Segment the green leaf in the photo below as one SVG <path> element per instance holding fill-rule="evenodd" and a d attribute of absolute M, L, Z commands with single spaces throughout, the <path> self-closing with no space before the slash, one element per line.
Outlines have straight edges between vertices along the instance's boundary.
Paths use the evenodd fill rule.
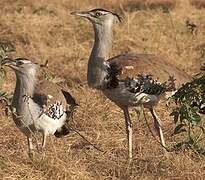
<path fill-rule="evenodd" d="M 175 127 L 173 135 L 180 134 L 178 133 L 186 132 L 186 129 L 182 128 L 182 127 L 186 126 L 184 124 L 180 124 Z"/>
<path fill-rule="evenodd" d="M 189 135 L 187 143 L 189 145 L 193 145 L 195 142 L 191 135 Z"/>
<path fill-rule="evenodd" d="M 178 121 L 179 115 L 179 113 L 178 108 L 177 108 L 175 109 L 174 109 L 170 115 L 171 116 L 173 116 L 174 120 L 175 125 Z"/>
<path fill-rule="evenodd" d="M 191 112 L 189 116 L 188 122 L 189 121 L 192 125 L 196 126 L 201 120 L 201 118 L 199 114 L 195 112 Z M 192 114 L 191 115 L 191 113 L 192 113 Z"/>

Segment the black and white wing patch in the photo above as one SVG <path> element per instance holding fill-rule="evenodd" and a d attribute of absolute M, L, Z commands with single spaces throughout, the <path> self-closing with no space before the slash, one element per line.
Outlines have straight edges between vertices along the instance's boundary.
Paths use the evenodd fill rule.
<path fill-rule="evenodd" d="M 64 109 L 63 105 L 59 102 L 55 102 L 57 103 L 51 104 L 51 105 L 47 107 L 43 107 L 43 113 L 44 113 L 48 116 L 54 119 L 54 120 L 56 119 L 60 119 L 64 113 Z"/>
<path fill-rule="evenodd" d="M 152 95 L 158 95 L 163 94 L 166 90 L 166 83 L 161 84 L 156 80 L 153 79 L 151 75 L 147 75 L 141 74 L 136 78 L 127 78 L 125 81 L 125 85 L 128 91 L 132 92 L 133 93 L 144 93 Z"/>
<path fill-rule="evenodd" d="M 107 64 L 107 73 L 108 73 L 106 77 L 106 88 L 110 89 L 111 88 L 116 88 L 118 86 L 119 82 L 118 76 L 121 72 L 122 70 L 117 64 L 113 63 L 111 64 Z"/>
<path fill-rule="evenodd" d="M 38 104 L 42 109 L 42 113 L 39 115 L 45 114 L 50 117 L 54 119 L 54 120 L 56 119 L 60 119 L 61 117 L 64 113 L 65 108 L 62 103 L 63 102 L 58 101 L 54 101 L 52 95 L 39 94 L 35 93 L 33 98 L 32 98 L 34 102 Z"/>

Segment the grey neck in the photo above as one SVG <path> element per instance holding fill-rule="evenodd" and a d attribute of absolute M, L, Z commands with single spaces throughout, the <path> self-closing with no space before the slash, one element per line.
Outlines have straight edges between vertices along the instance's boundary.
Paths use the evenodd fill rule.
<path fill-rule="evenodd" d="M 15 107 L 18 113 L 21 113 L 22 108 L 24 107 L 26 102 L 25 99 L 26 97 L 24 96 L 30 96 L 32 97 L 34 93 L 35 85 L 36 80 L 35 73 L 31 75 L 29 73 L 29 77 L 27 74 L 20 74 L 16 73 L 16 85 L 14 93 L 12 105 Z"/>
<path fill-rule="evenodd" d="M 109 57 L 109 53 L 112 48 L 112 35 L 113 37 L 112 23 L 109 23 L 105 24 L 93 24 L 95 35 L 95 39 L 93 48 L 91 54 L 89 58 L 88 65 L 88 70 L 87 75 L 88 85 L 91 87 L 99 89 L 102 89 L 104 85 L 104 78 L 105 78 L 107 74 L 106 67 L 106 61 Z"/>
<path fill-rule="evenodd" d="M 103 59 L 106 60 L 108 59 L 110 50 L 112 49 L 112 41 L 113 35 L 112 24 L 105 24 L 103 25 L 95 24 L 93 25 L 94 27 L 95 39 L 93 48 L 90 56 L 89 61 L 92 61 L 96 59 L 94 58 L 98 58 L 98 57 Z"/>

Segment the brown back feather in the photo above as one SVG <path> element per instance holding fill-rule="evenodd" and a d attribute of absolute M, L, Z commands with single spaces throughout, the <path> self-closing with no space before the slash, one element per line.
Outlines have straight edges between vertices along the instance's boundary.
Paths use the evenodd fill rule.
<path fill-rule="evenodd" d="M 121 70 L 121 74 L 119 78 L 121 79 L 125 79 L 127 77 L 135 77 L 139 74 L 148 74 L 153 75 L 154 78 L 159 80 L 162 83 L 166 81 L 173 75 L 176 80 L 176 86 L 178 87 L 182 84 L 190 80 L 191 78 L 187 73 L 173 65 L 167 62 L 163 58 L 156 56 L 152 54 L 131 54 L 128 53 L 120 55 L 114 57 L 110 59 L 108 59 L 109 63 L 112 64 L 118 65 Z"/>
<path fill-rule="evenodd" d="M 41 106 L 48 106 L 53 104 L 57 102 L 61 102 L 64 107 L 67 107 L 67 103 L 66 99 L 63 94 L 60 87 L 54 83 L 53 83 L 49 81 L 43 81 L 37 84 L 33 98 L 33 100 Z"/>

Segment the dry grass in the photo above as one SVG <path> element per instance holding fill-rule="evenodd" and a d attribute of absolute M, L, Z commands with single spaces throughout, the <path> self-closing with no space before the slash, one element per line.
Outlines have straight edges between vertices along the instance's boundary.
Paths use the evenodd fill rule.
<path fill-rule="evenodd" d="M 204 159 L 200 159 L 189 152 L 171 153 L 169 157 L 164 157 L 159 146 L 149 133 L 144 121 L 138 121 L 136 114 L 132 113 L 134 128 L 134 160 L 130 165 L 127 160 L 125 131 L 122 112 L 112 103 L 98 92 L 87 87 L 86 82 L 86 69 L 87 61 L 93 41 L 93 35 L 92 30 L 86 22 L 70 15 L 71 10 L 88 9 L 95 7 L 104 7 L 114 10 L 119 8 L 118 1 L 102 1 L 86 0 L 82 1 L 68 0 L 57 1 L 49 0 L 34 0 L 30 1 L 22 0 L 15 1 L 9 0 L 1 0 L 0 7 L 0 39 L 12 42 L 16 48 L 16 52 L 10 55 L 14 57 L 26 57 L 40 63 L 49 60 L 49 70 L 58 76 L 64 78 L 71 92 L 76 98 L 80 106 L 75 115 L 73 126 L 86 136 L 94 143 L 106 151 L 105 155 L 97 151 L 77 135 L 73 133 L 62 139 L 56 139 L 50 136 L 45 158 L 40 160 L 42 154 L 38 154 L 33 163 L 27 158 L 27 146 L 25 138 L 15 126 L 11 118 L 7 118 L 1 109 L 0 114 L 0 176 L 4 179 L 199 179 L 204 177 Z M 124 22 L 115 28 L 115 41 L 112 56 L 127 50 L 143 53 L 152 53 L 164 56 L 170 62 L 180 67 L 190 74 L 196 73 L 204 59 L 195 47 L 205 42 L 204 27 L 204 12 L 195 8 L 189 4 L 187 0 L 181 0 L 176 3 L 171 15 L 175 25 L 175 32 L 170 21 L 170 14 L 164 13 L 160 10 L 143 10 L 135 12 L 124 12 Z M 175 140 L 171 135 L 173 127 L 172 119 L 168 115 L 171 110 L 161 104 L 158 109 L 163 125 L 168 146 L 174 145 Z M 8 70 L 7 77 L 4 83 L 0 85 L 2 89 L 12 93 L 14 86 L 14 75 Z M 198 27 L 198 32 L 195 37 L 190 33 L 185 24 L 187 19 L 194 21 Z M 177 39 L 181 54 L 177 54 L 175 38 Z M 172 2 L 170 1 L 152 1 L 145 2 Z M 150 115 L 148 116 L 149 121 L 151 125 Z M 126 1 L 121 1 L 123 6 Z"/>
<path fill-rule="evenodd" d="M 200 9 L 205 8 L 205 1 L 203 0 L 190 0 L 191 4 L 197 8 Z"/>
<path fill-rule="evenodd" d="M 126 10 L 132 12 L 132 11 L 141 10 L 150 9 L 148 10 L 159 9 L 165 8 L 168 9 L 174 9 L 176 5 L 176 0 L 147 0 L 141 1 L 143 0 L 138 0 L 132 1 L 134 0 L 129 0 L 125 2 L 124 1 L 124 5 L 123 3 L 122 5 L 125 11 Z"/>

